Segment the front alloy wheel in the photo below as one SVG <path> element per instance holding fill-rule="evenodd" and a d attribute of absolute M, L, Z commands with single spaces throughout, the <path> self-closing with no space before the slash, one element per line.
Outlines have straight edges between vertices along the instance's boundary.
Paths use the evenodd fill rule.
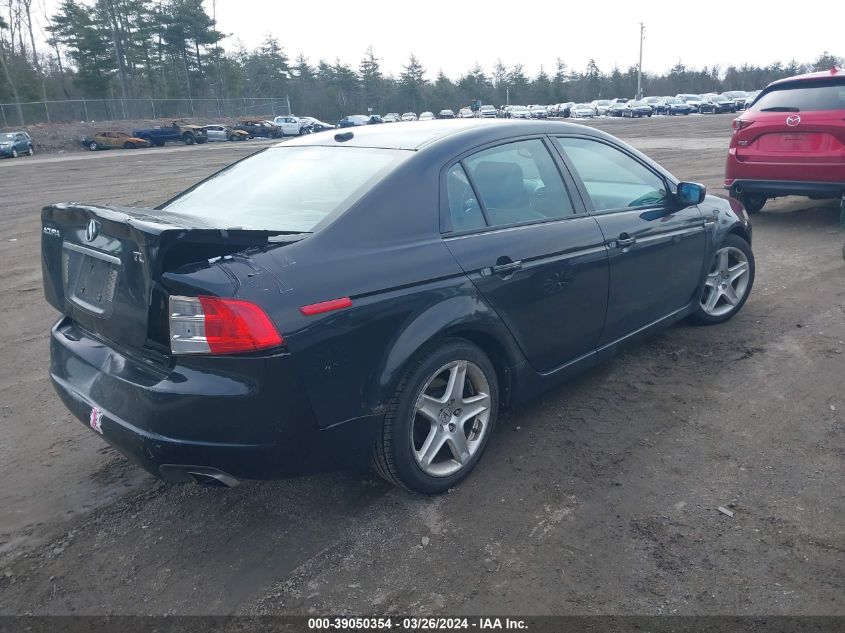
<path fill-rule="evenodd" d="M 376 471 L 389 482 L 425 494 L 444 492 L 466 477 L 479 460 L 495 425 L 498 409 L 498 385 L 494 367 L 482 350 L 468 341 L 461 339 L 447 339 L 426 349 L 410 364 L 385 415 L 383 430 L 374 447 L 373 464 Z"/>
<path fill-rule="evenodd" d="M 694 321 L 704 324 L 720 323 L 733 317 L 745 303 L 752 287 L 755 274 L 755 263 L 753 254 L 747 242 L 738 236 L 732 234 L 727 236 L 721 247 L 715 252 L 709 273 L 706 278 L 698 309 L 693 316 Z"/>

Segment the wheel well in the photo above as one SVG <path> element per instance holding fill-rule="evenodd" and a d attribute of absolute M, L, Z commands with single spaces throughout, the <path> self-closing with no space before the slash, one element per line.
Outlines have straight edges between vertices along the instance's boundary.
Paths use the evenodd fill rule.
<path fill-rule="evenodd" d="M 494 367 L 499 385 L 500 403 L 502 407 L 507 407 L 511 399 L 512 385 L 512 373 L 510 369 L 515 363 L 510 357 L 506 349 L 496 337 L 486 332 L 475 330 L 457 330 L 446 332 L 446 336 L 466 339 L 479 347 L 490 359 Z"/>
<path fill-rule="evenodd" d="M 737 224 L 729 230 L 729 234 L 734 234 L 741 238 L 749 244 L 751 244 L 751 236 L 742 225 Z"/>

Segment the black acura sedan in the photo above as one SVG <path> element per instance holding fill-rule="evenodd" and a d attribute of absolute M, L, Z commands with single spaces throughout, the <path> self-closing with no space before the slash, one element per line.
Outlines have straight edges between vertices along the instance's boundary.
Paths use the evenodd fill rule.
<path fill-rule="evenodd" d="M 703 324 L 721 323 L 739 312 L 751 290 L 755 272 L 749 221 L 740 203 L 706 195 L 702 185 L 679 181 L 644 155 L 605 133 L 584 126 L 542 121 L 520 122 L 470 120 L 353 128 L 330 134 L 310 135 L 261 151 L 222 170 L 153 210 L 56 203 L 43 209 L 42 260 L 46 299 L 63 314 L 52 330 L 50 375 L 58 394 L 77 418 L 148 471 L 169 481 L 233 485 L 241 478 L 273 478 L 368 459 L 388 481 L 426 494 L 444 491 L 465 477 L 480 460 L 500 412 L 611 356 L 621 346 L 686 317 Z"/>

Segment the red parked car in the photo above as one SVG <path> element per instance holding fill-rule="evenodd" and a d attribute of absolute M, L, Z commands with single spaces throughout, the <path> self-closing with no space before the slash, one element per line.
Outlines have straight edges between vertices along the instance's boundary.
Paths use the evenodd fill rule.
<path fill-rule="evenodd" d="M 743 202 L 749 213 L 760 211 L 768 199 L 780 196 L 799 195 L 816 199 L 837 198 L 845 195 L 845 71 L 835 67 L 828 71 L 811 73 L 775 81 L 765 88 L 746 111 L 732 122 L 734 129 L 726 162 L 725 186 L 733 197 Z"/>

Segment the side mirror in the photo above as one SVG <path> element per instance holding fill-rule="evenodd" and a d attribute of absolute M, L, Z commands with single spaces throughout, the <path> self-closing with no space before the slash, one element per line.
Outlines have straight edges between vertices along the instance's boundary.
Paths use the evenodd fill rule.
<path fill-rule="evenodd" d="M 700 204 L 704 199 L 706 195 L 706 187 L 700 184 L 691 182 L 682 182 L 677 185 L 676 200 L 681 206 L 687 206 Z"/>

